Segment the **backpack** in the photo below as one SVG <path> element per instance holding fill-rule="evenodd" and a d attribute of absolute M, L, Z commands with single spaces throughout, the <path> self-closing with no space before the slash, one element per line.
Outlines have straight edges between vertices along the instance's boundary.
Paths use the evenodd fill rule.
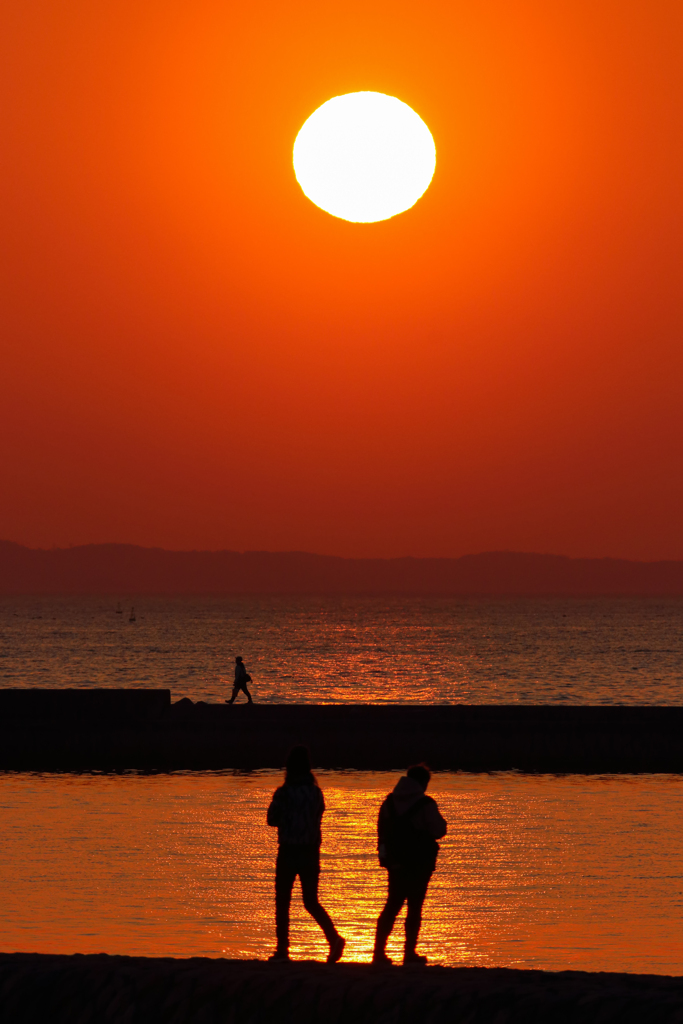
<path fill-rule="evenodd" d="M 418 810 L 422 808 L 430 798 L 424 795 L 401 816 L 397 813 L 391 793 L 385 802 L 387 813 L 380 829 L 379 844 L 385 848 L 380 855 L 380 866 L 391 868 L 396 866 L 433 871 L 435 867 L 440 846 L 433 837 L 413 825 L 412 820 Z"/>

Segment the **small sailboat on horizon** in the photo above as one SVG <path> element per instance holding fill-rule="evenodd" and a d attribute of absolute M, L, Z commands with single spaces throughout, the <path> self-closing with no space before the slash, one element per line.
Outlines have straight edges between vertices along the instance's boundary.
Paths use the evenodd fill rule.
<path fill-rule="evenodd" d="M 135 609 L 132 606 L 131 609 L 128 622 L 132 623 L 136 621 Z"/>

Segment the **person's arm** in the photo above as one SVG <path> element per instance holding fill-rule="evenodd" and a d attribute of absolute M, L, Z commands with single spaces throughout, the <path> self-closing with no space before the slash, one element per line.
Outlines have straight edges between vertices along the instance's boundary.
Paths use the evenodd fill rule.
<path fill-rule="evenodd" d="M 432 798 L 426 808 L 426 817 L 429 829 L 434 839 L 440 839 L 447 834 L 447 823 L 441 814 L 435 801 Z"/>
<path fill-rule="evenodd" d="M 413 820 L 414 826 L 420 830 L 426 832 L 436 840 L 440 839 L 447 834 L 447 823 L 439 811 L 436 803 L 432 798 L 428 797 L 423 807 L 421 807 Z"/>
<path fill-rule="evenodd" d="M 387 826 L 390 814 L 388 804 L 388 797 L 382 803 L 378 816 L 377 833 L 377 850 L 380 864 L 384 865 L 387 857 L 386 838 Z"/>
<path fill-rule="evenodd" d="M 283 787 L 279 787 L 274 794 L 267 812 L 267 825 L 273 827 L 277 827 L 282 823 L 283 811 Z"/>

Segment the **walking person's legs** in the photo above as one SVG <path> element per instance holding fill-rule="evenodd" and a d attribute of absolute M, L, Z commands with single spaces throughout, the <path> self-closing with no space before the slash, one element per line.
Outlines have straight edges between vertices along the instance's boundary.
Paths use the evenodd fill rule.
<path fill-rule="evenodd" d="M 388 870 L 388 892 L 386 904 L 380 914 L 377 922 L 373 958 L 373 963 L 390 963 L 385 951 L 387 941 L 392 930 L 396 919 L 407 897 L 406 882 L 403 871 L 398 868 Z"/>
<path fill-rule="evenodd" d="M 340 936 L 329 915 L 320 902 L 318 894 L 320 869 L 319 850 L 311 850 L 302 856 L 298 866 L 304 907 L 322 929 L 330 947 L 328 963 L 335 963 L 341 958 L 346 941 Z"/>
<path fill-rule="evenodd" d="M 249 703 L 253 703 L 252 697 L 248 689 L 246 684 L 234 684 L 232 694 L 230 699 L 225 702 L 229 704 L 234 703 L 237 696 L 240 691 L 244 692 L 247 697 Z"/>
<path fill-rule="evenodd" d="M 281 846 L 278 850 L 276 865 L 275 886 L 276 928 L 277 947 L 276 952 L 271 959 L 287 959 L 289 948 L 290 907 L 293 887 L 297 872 L 297 868 L 290 851 Z"/>
<path fill-rule="evenodd" d="M 417 954 L 416 949 L 419 933 L 422 921 L 422 909 L 432 872 L 419 871 L 414 873 L 407 883 L 407 902 L 408 906 L 405 924 L 405 936 L 404 963 L 426 963 L 426 958 Z"/>

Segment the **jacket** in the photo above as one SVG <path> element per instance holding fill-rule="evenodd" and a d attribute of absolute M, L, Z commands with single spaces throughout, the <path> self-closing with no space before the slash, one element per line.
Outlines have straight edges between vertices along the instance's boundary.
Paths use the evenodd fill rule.
<path fill-rule="evenodd" d="M 439 849 L 437 841 L 447 833 L 447 823 L 440 813 L 435 801 L 426 795 L 422 787 L 417 781 L 404 776 L 399 781 L 393 791 L 383 802 L 378 817 L 378 853 L 381 865 L 390 868 L 400 865 L 416 868 L 434 869 Z"/>
<path fill-rule="evenodd" d="M 286 782 L 275 791 L 267 813 L 267 822 L 269 826 L 278 828 L 278 841 L 280 845 L 313 845 L 319 847 L 321 843 L 321 822 L 325 807 L 323 793 L 315 782 L 306 781 L 301 783 Z"/>

